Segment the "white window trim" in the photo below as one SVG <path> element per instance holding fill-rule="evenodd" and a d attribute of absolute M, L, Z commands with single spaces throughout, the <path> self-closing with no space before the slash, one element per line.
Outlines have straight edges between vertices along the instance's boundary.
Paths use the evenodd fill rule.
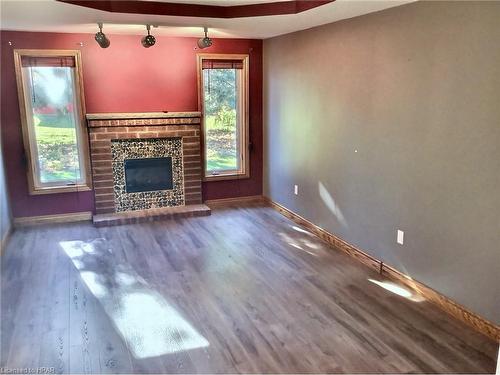
<path fill-rule="evenodd" d="M 240 179 L 249 178 L 250 174 L 249 136 L 249 54 L 217 54 L 199 53 L 197 57 L 198 87 L 198 106 L 202 116 L 201 136 L 203 175 L 203 181 L 209 181 Z M 241 60 L 243 64 L 243 70 L 242 79 L 239 96 L 239 101 L 241 118 L 243 122 L 240 127 L 242 130 L 240 137 L 240 156 L 242 159 L 240 162 L 240 169 L 236 171 L 221 172 L 216 175 L 207 175 L 205 156 L 205 127 L 204 104 L 204 87 L 202 67 L 202 63 L 204 59 L 217 60 Z"/>

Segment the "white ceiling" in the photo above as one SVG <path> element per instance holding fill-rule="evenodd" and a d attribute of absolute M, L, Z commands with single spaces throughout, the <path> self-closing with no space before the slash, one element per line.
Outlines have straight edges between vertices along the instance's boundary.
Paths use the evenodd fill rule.
<path fill-rule="evenodd" d="M 81 33 L 95 33 L 97 29 L 96 22 L 104 22 L 104 32 L 110 34 L 127 34 L 140 35 L 144 34 L 144 25 L 148 23 L 160 26 L 151 32 L 155 35 L 184 36 L 200 36 L 202 32 L 201 27 L 209 26 L 209 36 L 216 37 L 249 38 L 263 39 L 345 19 L 381 10 L 411 2 L 416 0 L 337 0 L 332 3 L 315 8 L 298 14 L 226 19 L 149 15 L 114 13 L 106 12 L 49 0 L 0 0 L 1 6 L 1 30 L 12 30 Z M 172 2 L 211 5 L 238 5 L 265 2 L 271 0 L 169 0 Z"/>

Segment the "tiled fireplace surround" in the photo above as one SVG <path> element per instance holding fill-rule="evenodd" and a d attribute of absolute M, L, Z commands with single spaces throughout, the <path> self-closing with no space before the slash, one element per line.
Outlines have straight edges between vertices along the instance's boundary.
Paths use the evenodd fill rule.
<path fill-rule="evenodd" d="M 209 214 L 206 210 L 199 208 L 202 202 L 200 129 L 201 117 L 200 112 L 180 112 L 168 113 L 122 113 L 88 114 L 87 119 L 89 131 L 93 181 L 96 211 L 96 217 L 101 217 L 100 223 L 104 222 L 113 225 L 138 221 L 142 218 L 149 216 L 156 219 L 162 216 L 159 212 L 167 212 L 167 216 L 171 216 L 173 212 L 179 213 L 179 216 L 190 216 L 198 214 L 202 211 L 204 215 Z M 182 138 L 183 176 L 184 194 L 185 209 L 181 207 L 175 207 L 170 213 L 153 204 L 154 209 L 131 214 L 126 212 L 120 216 L 116 211 L 125 211 L 119 207 L 113 172 L 113 163 L 112 142 L 128 140 L 151 140 L 156 139 L 178 138 Z"/>

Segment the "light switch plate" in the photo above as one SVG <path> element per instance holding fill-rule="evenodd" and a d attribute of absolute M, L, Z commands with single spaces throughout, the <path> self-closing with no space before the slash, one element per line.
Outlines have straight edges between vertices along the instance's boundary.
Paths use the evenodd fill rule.
<path fill-rule="evenodd" d="M 400 230 L 397 230 L 397 243 L 403 245 L 404 241 L 404 232 Z"/>

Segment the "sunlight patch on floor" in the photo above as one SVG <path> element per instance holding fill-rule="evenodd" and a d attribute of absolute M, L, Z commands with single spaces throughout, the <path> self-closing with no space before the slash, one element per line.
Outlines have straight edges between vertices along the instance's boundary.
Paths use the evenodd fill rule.
<path fill-rule="evenodd" d="M 101 299 L 105 298 L 108 293 L 107 289 L 102 285 L 98 279 L 98 275 L 96 273 L 88 271 L 81 271 L 80 276 L 89 289 L 96 298 Z"/>
<path fill-rule="evenodd" d="M 300 250 L 310 255 L 317 257 L 319 254 L 314 253 L 304 248 L 303 246 L 306 246 L 314 249 L 318 248 L 316 247 L 311 246 L 307 245 L 310 244 L 316 246 L 316 245 L 311 243 L 310 241 L 302 239 L 296 239 L 283 232 L 278 233 L 278 234 L 284 242 L 296 249 Z"/>
<path fill-rule="evenodd" d="M 135 357 L 141 359 L 175 353 L 209 346 L 209 342 L 166 301 L 162 295 L 155 290 L 127 264 L 119 263 L 114 256 L 105 239 L 98 239 L 91 242 L 75 241 L 63 241 L 59 244 L 80 273 L 81 278 L 89 290 L 98 300 Z"/>
<path fill-rule="evenodd" d="M 113 319 L 117 327 L 121 332 L 137 358 L 153 357 L 209 346 L 208 341 L 203 337 L 171 306 L 157 293 L 149 291 L 124 294 L 120 301 L 121 307 L 112 313 Z"/>
<path fill-rule="evenodd" d="M 318 248 L 319 250 L 321 246 L 310 241 L 306 239 L 302 239 L 301 242 L 306 246 L 309 248 L 317 250 Z"/>
<path fill-rule="evenodd" d="M 388 281 L 382 281 L 371 279 L 367 280 L 377 285 L 390 292 L 410 300 L 416 302 L 421 302 L 425 300 L 421 295 L 406 288 L 392 282 Z"/>
<path fill-rule="evenodd" d="M 295 225 L 291 225 L 291 228 L 298 232 L 309 235 L 310 236 L 315 236 L 315 235 L 308 231 Z"/>
<path fill-rule="evenodd" d="M 289 243 L 289 245 L 299 250 L 307 253 L 313 256 L 317 257 L 318 255 L 313 253 L 309 251 L 304 249 L 300 246 L 295 243 Z"/>

